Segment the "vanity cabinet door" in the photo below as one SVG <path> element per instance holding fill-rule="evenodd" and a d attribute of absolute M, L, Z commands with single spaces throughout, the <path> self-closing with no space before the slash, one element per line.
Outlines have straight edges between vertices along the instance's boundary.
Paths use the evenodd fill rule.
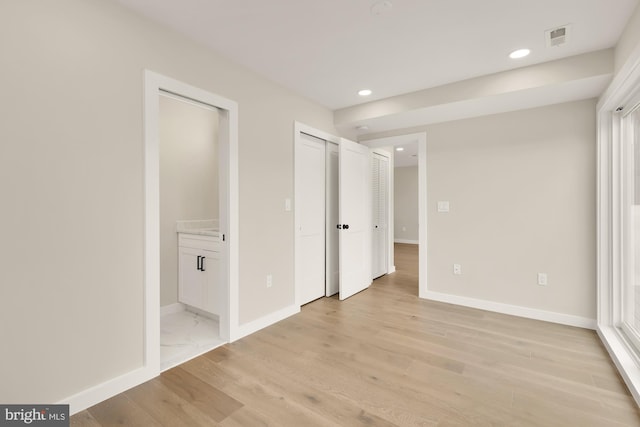
<path fill-rule="evenodd" d="M 221 315 L 222 301 L 222 297 L 220 294 L 220 285 L 219 281 L 220 271 L 220 253 L 206 250 L 200 254 L 205 257 L 203 263 L 204 272 L 201 273 L 204 277 L 204 305 L 203 310 L 219 315 Z"/>
<path fill-rule="evenodd" d="M 190 305 L 194 307 L 204 309 L 205 295 L 205 285 L 207 278 L 206 270 L 204 274 L 200 269 L 202 261 L 201 257 L 204 251 L 192 248 L 179 247 L 179 302 Z"/>

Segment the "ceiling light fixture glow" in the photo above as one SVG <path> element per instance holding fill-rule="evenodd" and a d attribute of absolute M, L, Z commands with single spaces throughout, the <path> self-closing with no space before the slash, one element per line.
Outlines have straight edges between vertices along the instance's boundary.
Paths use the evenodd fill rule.
<path fill-rule="evenodd" d="M 372 94 L 372 91 L 369 89 L 363 89 L 358 92 L 358 95 L 363 96 L 368 96 Z"/>
<path fill-rule="evenodd" d="M 391 0 L 382 0 L 375 3 L 371 6 L 370 11 L 372 15 L 377 16 L 384 14 L 388 12 L 392 9 L 393 4 Z"/>
<path fill-rule="evenodd" d="M 396 151 L 404 151 L 404 148 L 402 147 L 398 147 L 397 146 Z"/>
<path fill-rule="evenodd" d="M 519 49 L 510 53 L 509 56 L 512 59 L 518 59 L 523 58 L 529 55 L 531 51 L 529 50 L 531 49 Z"/>

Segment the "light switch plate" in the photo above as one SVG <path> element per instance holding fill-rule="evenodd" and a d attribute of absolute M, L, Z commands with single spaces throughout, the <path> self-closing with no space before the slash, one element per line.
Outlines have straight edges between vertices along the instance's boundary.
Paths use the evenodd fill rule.
<path fill-rule="evenodd" d="M 447 213 L 451 210 L 450 209 L 449 201 L 438 201 L 437 206 L 438 212 L 441 213 Z"/>
<path fill-rule="evenodd" d="M 285 201 L 285 211 L 291 211 L 291 200 L 290 198 L 286 198 Z"/>

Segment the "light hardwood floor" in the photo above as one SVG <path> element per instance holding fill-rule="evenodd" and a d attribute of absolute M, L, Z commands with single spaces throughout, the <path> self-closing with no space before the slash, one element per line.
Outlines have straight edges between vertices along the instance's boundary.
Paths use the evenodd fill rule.
<path fill-rule="evenodd" d="M 226 345 L 164 373 L 159 377 L 73 416 L 70 425 L 103 426 L 119 425 L 134 426 L 394 426 L 640 426 L 640 414 L 596 334 L 592 331 L 417 299 L 417 245 L 396 245 L 396 273 L 379 279 L 367 290 L 343 302 L 333 298 L 324 298 L 304 306 L 301 313 L 232 344 Z"/>

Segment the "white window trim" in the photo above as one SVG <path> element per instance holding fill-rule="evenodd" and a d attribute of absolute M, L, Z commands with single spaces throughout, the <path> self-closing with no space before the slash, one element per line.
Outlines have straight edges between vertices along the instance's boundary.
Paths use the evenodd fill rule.
<path fill-rule="evenodd" d="M 622 107 L 632 108 L 628 103 L 640 86 L 640 46 L 638 46 L 603 95 L 597 105 L 598 146 L 597 219 L 597 309 L 598 333 L 635 400 L 640 406 L 640 361 L 625 335 L 622 327 L 622 306 L 621 290 L 623 274 L 623 211 L 622 207 L 623 193 L 623 152 L 621 144 L 621 116 L 615 111 Z"/>

